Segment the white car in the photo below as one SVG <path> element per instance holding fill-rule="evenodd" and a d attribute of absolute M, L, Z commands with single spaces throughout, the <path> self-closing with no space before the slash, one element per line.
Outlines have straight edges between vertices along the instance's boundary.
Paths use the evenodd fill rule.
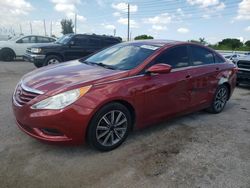
<path fill-rule="evenodd" d="M 54 42 L 57 40 L 55 39 L 50 37 L 31 35 L 27 35 L 29 36 L 25 36 L 17 37 L 13 38 L 7 41 L 0 41 L 0 60 L 8 61 L 12 61 L 15 57 L 23 57 L 23 56 L 25 53 L 27 48 L 31 48 L 30 47 L 35 44 L 49 43 Z"/>

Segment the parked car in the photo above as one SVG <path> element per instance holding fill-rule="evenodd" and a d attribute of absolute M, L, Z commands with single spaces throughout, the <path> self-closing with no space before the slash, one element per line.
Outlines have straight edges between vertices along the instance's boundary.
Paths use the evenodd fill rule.
<path fill-rule="evenodd" d="M 241 55 L 237 54 L 231 54 L 229 55 L 225 55 L 224 57 L 228 60 L 232 61 L 234 64 L 237 60 L 237 59 L 241 57 Z"/>
<path fill-rule="evenodd" d="M 0 35 L 0 41 L 6 41 L 10 39 L 11 37 L 8 35 Z"/>
<path fill-rule="evenodd" d="M 36 67 L 40 67 L 45 66 L 52 64 L 57 64 L 65 61 L 77 59 L 84 57 L 102 49 L 121 42 L 121 38 L 115 37 L 102 35 L 88 34 L 67 34 L 62 37 L 53 44 L 39 45 L 33 46 L 32 48 L 28 48 L 25 57 L 28 61 L 33 62 Z"/>
<path fill-rule="evenodd" d="M 234 90 L 236 83 L 236 73 L 237 69 L 235 65 L 226 61 L 223 57 L 213 50 L 200 45 L 184 42 L 150 40 L 148 41 L 141 41 L 121 43 L 101 51 L 89 57 L 36 70 L 24 76 L 17 86 L 13 95 L 13 109 L 18 125 L 22 131 L 35 138 L 46 142 L 79 144 L 87 140 L 89 144 L 100 150 L 108 151 L 118 147 L 126 138 L 131 130 L 140 129 L 165 119 L 199 110 L 206 109 L 213 113 L 221 113 Z"/>
<path fill-rule="evenodd" d="M 14 37 L 7 41 L 0 41 L 0 59 L 6 61 L 11 61 L 16 57 L 23 57 L 23 56 L 25 53 L 27 48 L 30 47 L 35 44 L 50 43 L 55 41 L 55 39 L 50 37 L 40 36 L 32 35 L 28 35 L 26 36 Z"/>
<path fill-rule="evenodd" d="M 237 84 L 243 83 L 250 84 L 250 56 L 247 56 L 239 58 L 237 62 L 236 61 L 237 68 L 238 66 L 237 79 Z"/>

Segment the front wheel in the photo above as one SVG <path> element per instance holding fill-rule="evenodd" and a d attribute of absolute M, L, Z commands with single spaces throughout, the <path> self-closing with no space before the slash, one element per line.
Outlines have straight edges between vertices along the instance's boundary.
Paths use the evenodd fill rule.
<path fill-rule="evenodd" d="M 222 112 L 226 104 L 229 97 L 229 90 L 227 86 L 223 85 L 222 85 L 220 86 L 219 86 L 215 93 L 212 104 L 211 105 L 207 110 L 208 111 L 212 113 L 218 113 Z"/>
<path fill-rule="evenodd" d="M 59 56 L 55 55 L 50 55 L 48 56 L 47 56 L 43 65 L 44 66 L 56 64 L 60 64 L 58 63 L 62 62 L 62 60 Z"/>
<path fill-rule="evenodd" d="M 114 149 L 121 145 L 125 140 L 127 137 L 132 124 L 131 114 L 130 113 L 128 109 L 123 105 L 119 103 L 110 103 L 99 110 L 94 116 L 89 126 L 87 138 L 89 143 L 95 148 L 102 151 L 109 151 Z"/>
<path fill-rule="evenodd" d="M 15 53 L 10 49 L 3 49 L 1 53 L 1 59 L 4 61 L 13 61 L 15 57 Z"/>

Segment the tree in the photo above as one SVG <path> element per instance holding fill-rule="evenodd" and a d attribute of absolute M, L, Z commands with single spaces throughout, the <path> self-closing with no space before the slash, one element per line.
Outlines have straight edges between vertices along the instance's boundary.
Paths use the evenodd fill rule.
<path fill-rule="evenodd" d="M 207 42 L 206 42 L 205 38 L 199 38 L 199 40 L 195 40 L 191 39 L 193 40 L 188 40 L 188 42 L 196 43 L 204 45 L 207 45 L 209 43 Z"/>
<path fill-rule="evenodd" d="M 234 39 L 226 38 L 228 39 L 223 39 L 222 41 L 218 43 L 220 48 L 220 46 L 225 46 L 231 49 L 232 50 L 236 50 L 234 49 L 239 48 L 243 46 L 243 43 L 238 39 Z"/>
<path fill-rule="evenodd" d="M 141 40 L 150 39 L 154 39 L 152 36 L 148 35 L 147 35 L 143 34 L 145 35 L 140 35 L 135 37 L 134 40 Z"/>
<path fill-rule="evenodd" d="M 199 38 L 199 43 L 203 45 L 205 45 L 209 43 L 204 39 L 206 38 Z"/>
<path fill-rule="evenodd" d="M 249 40 L 245 42 L 245 46 L 249 47 L 250 49 L 250 40 Z"/>
<path fill-rule="evenodd" d="M 71 19 L 63 19 L 61 20 L 62 34 L 66 35 L 65 34 L 73 33 L 73 29 L 74 27 L 73 23 Z"/>

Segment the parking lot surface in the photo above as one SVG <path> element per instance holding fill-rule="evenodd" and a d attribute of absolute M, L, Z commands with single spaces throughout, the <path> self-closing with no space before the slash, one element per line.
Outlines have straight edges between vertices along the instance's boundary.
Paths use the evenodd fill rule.
<path fill-rule="evenodd" d="M 15 123 L 11 107 L 11 95 L 16 84 L 24 74 L 34 69 L 33 64 L 20 61 L 14 62 L 0 62 L 0 183 L 0 187 L 37 187 L 120 187 L 186 187 L 220 187 L 227 188 L 250 187 L 250 87 L 244 86 L 238 87 L 222 113 L 215 115 L 201 111 L 167 121 L 140 131 L 133 132 L 122 146 L 113 151 L 104 153 L 96 151 L 87 146 L 59 146 L 43 144 L 31 138 L 19 130 Z"/>

